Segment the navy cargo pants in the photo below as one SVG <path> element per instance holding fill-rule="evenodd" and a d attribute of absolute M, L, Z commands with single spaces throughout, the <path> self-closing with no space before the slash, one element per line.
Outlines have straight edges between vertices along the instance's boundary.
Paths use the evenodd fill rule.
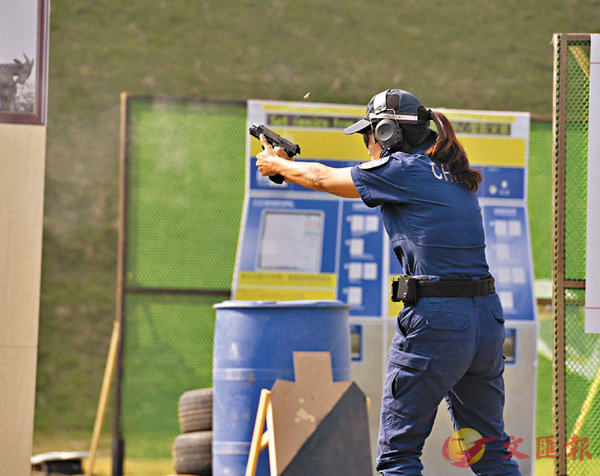
<path fill-rule="evenodd" d="M 468 428 L 478 431 L 483 437 L 493 439 L 485 443 L 484 455 L 470 467 L 474 473 L 480 475 L 520 475 L 517 463 L 511 459 L 508 449 L 509 437 L 504 431 L 503 412 L 504 403 L 503 360 L 504 323 L 502 308 L 497 293 L 484 296 L 448 298 L 421 298 L 416 306 L 406 306 L 398 315 L 395 335 L 390 347 L 387 373 L 384 385 L 380 430 L 378 444 L 377 470 L 384 475 L 420 475 L 423 468 L 420 458 L 425 439 L 431 432 L 439 403 L 445 398 L 455 429 Z"/>

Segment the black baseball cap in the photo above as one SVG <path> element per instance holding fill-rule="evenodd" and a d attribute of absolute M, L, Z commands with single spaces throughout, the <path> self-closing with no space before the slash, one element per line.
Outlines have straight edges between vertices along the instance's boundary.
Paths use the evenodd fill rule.
<path fill-rule="evenodd" d="M 428 119 L 418 112 L 426 110 L 418 98 L 410 92 L 398 89 L 388 89 L 372 97 L 368 104 L 364 118 L 344 129 L 344 134 L 362 133 L 371 128 L 371 125 L 383 119 L 393 119 L 401 123 L 418 124 L 426 124 Z"/>

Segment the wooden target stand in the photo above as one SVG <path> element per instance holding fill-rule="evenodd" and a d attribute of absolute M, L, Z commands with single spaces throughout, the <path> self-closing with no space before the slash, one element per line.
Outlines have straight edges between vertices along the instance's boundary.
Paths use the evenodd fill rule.
<path fill-rule="evenodd" d="M 256 420 L 250 450 L 248 464 L 245 475 L 250 476 L 255 476 L 259 453 L 268 446 L 270 467 L 271 474 L 277 474 L 277 469 L 275 447 L 273 435 L 273 411 L 271 401 L 271 392 L 266 389 L 262 389 L 260 397 Z M 266 422 L 266 430 L 263 434 L 262 432 Z"/>
<path fill-rule="evenodd" d="M 297 476 L 321 476 L 337 474 L 364 476 L 372 473 L 368 418 L 368 399 L 354 382 L 333 382 L 332 375 L 331 358 L 329 352 L 294 352 L 293 357 L 296 382 L 277 380 L 271 391 L 263 389 L 260 397 L 245 476 L 255 476 L 259 453 L 268 446 L 270 475 Z"/>

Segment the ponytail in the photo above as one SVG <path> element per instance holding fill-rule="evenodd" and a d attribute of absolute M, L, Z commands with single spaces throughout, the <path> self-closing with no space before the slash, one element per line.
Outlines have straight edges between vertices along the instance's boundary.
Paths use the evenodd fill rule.
<path fill-rule="evenodd" d="M 436 111 L 431 111 L 431 118 L 436 125 L 439 136 L 438 140 L 424 154 L 439 162 L 447 164 L 451 172 L 456 178 L 458 182 L 467 187 L 470 192 L 476 192 L 482 179 L 480 171 L 471 168 L 465 150 L 458 140 L 453 127 L 445 115 Z"/>

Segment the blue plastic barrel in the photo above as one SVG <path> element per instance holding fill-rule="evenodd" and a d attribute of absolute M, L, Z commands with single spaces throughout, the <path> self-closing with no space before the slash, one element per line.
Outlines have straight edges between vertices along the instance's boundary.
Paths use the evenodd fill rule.
<path fill-rule="evenodd" d="M 237 301 L 227 301 L 215 305 L 216 315 L 213 356 L 213 474 L 220 476 L 243 476 L 245 473 L 260 395 L 262 388 L 271 389 L 276 379 L 294 380 L 293 351 L 309 351 L 330 352 L 334 381 L 351 381 L 350 333 L 348 312 L 349 306 L 339 301 L 283 301 L 279 302 Z M 268 452 L 265 448 L 260 454 L 256 476 L 269 476 Z"/>

